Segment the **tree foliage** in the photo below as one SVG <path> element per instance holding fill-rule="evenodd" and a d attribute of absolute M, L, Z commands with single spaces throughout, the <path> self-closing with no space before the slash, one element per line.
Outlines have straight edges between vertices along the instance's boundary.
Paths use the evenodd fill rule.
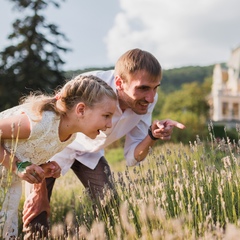
<path fill-rule="evenodd" d="M 208 103 L 206 98 L 210 91 L 210 83 L 209 78 L 205 78 L 207 79 L 201 84 L 197 82 L 187 83 L 183 84 L 180 89 L 166 95 L 165 96 L 164 104 L 163 104 L 159 115 L 159 119 L 170 118 L 185 124 L 187 128 L 185 130 L 177 131 L 177 135 L 175 132 L 173 135 L 174 140 L 179 141 L 188 141 L 196 139 L 196 135 L 198 135 L 207 133 L 207 124 L 209 109 Z"/>
<path fill-rule="evenodd" d="M 21 12 L 22 19 L 16 19 L 13 25 L 13 31 L 8 37 L 11 44 L 2 51 L 0 53 L 0 75 L 1 79 L 0 92 L 1 110 L 13 106 L 17 104 L 21 96 L 37 90 L 48 92 L 52 91 L 56 86 L 62 83 L 64 76 L 61 68 L 64 63 L 59 54 L 61 52 L 68 52 L 70 49 L 61 46 L 59 41 L 63 40 L 66 41 L 67 39 L 64 34 L 60 32 L 55 24 L 47 23 L 43 13 L 51 3 L 56 7 L 59 7 L 58 0 L 52 0 L 47 1 L 41 0 L 8 0 L 14 3 L 15 11 Z"/>
<path fill-rule="evenodd" d="M 193 83 L 183 84 L 181 89 L 173 92 L 168 95 L 163 108 L 163 113 L 167 113 L 171 111 L 175 112 L 180 110 L 183 112 L 193 112 L 200 116 L 201 115 L 205 115 L 208 111 L 208 106 L 205 97 L 205 92 L 203 88 L 200 83 L 195 82 L 191 82 Z"/>

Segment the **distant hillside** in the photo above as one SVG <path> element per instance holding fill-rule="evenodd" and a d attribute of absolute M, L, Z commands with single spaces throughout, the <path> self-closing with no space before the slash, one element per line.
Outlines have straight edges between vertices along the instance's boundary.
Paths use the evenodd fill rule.
<path fill-rule="evenodd" d="M 167 70 L 163 70 L 163 78 L 161 86 L 161 89 L 166 93 L 168 93 L 176 90 L 180 88 L 183 83 L 197 82 L 202 83 L 203 83 L 205 78 L 210 77 L 212 77 L 214 64 L 209 66 L 189 66 L 178 68 L 171 69 Z"/>
<path fill-rule="evenodd" d="M 189 83 L 195 81 L 201 83 L 203 83 L 205 78 L 210 77 L 212 77 L 214 64 L 209 66 L 188 66 L 179 68 L 175 68 L 166 70 L 163 70 L 163 78 L 161 86 L 161 89 L 166 93 L 172 92 L 180 88 L 183 83 Z M 107 70 L 115 68 L 112 66 L 113 67 L 103 68 L 91 68 L 83 69 L 72 71 L 67 71 L 65 74 L 66 78 L 71 78 L 82 73 L 90 71 L 99 70 Z"/>

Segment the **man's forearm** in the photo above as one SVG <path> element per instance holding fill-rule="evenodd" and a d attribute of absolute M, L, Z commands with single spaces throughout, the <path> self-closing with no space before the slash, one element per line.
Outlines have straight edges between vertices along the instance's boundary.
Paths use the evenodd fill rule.
<path fill-rule="evenodd" d="M 35 184 L 34 183 L 34 188 L 33 188 L 36 193 L 37 191 L 38 195 L 39 193 L 43 194 L 47 193 L 47 189 L 46 182 L 44 179 L 41 183 Z"/>
<path fill-rule="evenodd" d="M 134 154 L 135 159 L 139 162 L 145 159 L 149 152 L 149 149 L 154 145 L 155 141 L 151 139 L 149 135 L 147 135 L 144 140 L 140 143 L 139 143 L 135 149 Z"/>
<path fill-rule="evenodd" d="M 46 210 L 48 217 L 50 213 L 50 206 L 49 202 L 47 189 L 46 185 L 46 181 L 44 180 L 43 182 L 38 184 L 34 184 L 34 188 L 32 192 L 27 197 L 24 203 L 23 210 L 23 218 L 22 218 L 24 225 L 24 227 L 27 227 L 30 222 L 41 213 Z"/>

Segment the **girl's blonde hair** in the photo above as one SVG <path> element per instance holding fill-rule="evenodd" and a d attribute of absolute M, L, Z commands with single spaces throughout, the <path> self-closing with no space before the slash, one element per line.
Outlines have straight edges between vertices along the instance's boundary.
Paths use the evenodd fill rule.
<path fill-rule="evenodd" d="M 80 75 L 67 82 L 62 88 L 58 90 L 54 96 L 50 96 L 42 94 L 32 94 L 28 96 L 21 99 L 21 104 L 27 103 L 31 105 L 33 110 L 36 114 L 41 115 L 43 111 L 52 111 L 59 115 L 65 114 L 67 110 L 72 109 L 76 104 L 80 102 L 84 102 L 88 107 L 93 107 L 95 104 L 100 102 L 106 97 L 116 101 L 117 100 L 117 96 L 113 89 L 105 82 L 99 78 L 95 76 L 91 75 L 87 76 L 82 76 Z"/>
<path fill-rule="evenodd" d="M 142 70 L 146 71 L 149 75 L 155 78 L 162 78 L 162 69 L 160 64 L 156 58 L 150 53 L 146 51 L 141 50 L 137 48 L 128 51 L 121 56 L 118 60 L 115 65 L 115 75 L 119 75 L 123 80 L 127 79 L 129 75 L 133 74 L 138 71 Z"/>

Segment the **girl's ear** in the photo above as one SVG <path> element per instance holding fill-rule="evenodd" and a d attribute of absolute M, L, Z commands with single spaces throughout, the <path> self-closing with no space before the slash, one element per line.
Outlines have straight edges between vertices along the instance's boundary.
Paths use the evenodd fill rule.
<path fill-rule="evenodd" d="M 84 115 L 84 114 L 86 107 L 85 103 L 81 102 L 77 104 L 76 109 L 76 114 L 80 115 Z"/>
<path fill-rule="evenodd" d="M 115 77 L 115 81 L 116 89 L 119 90 L 123 90 L 123 81 L 119 75 L 116 75 Z"/>

